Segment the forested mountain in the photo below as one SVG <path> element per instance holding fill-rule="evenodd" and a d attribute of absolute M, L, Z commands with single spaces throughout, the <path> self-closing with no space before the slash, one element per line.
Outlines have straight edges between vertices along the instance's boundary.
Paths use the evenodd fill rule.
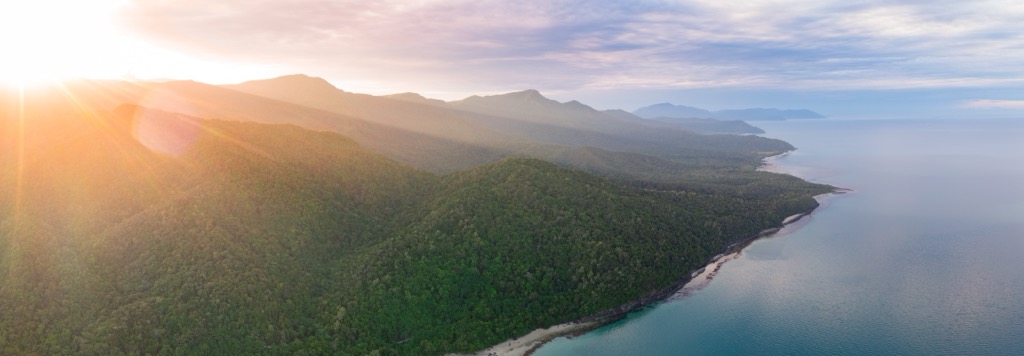
<path fill-rule="evenodd" d="M 561 103 L 544 97 L 534 90 L 482 97 L 476 96 L 450 103 L 453 107 L 504 118 L 501 122 L 493 125 L 503 125 L 498 129 L 504 132 L 515 132 L 538 141 L 583 147 L 595 147 L 616 151 L 636 153 L 665 158 L 680 158 L 680 152 L 687 152 L 711 159 L 720 159 L 759 150 L 769 151 L 790 149 L 786 143 L 760 138 L 748 139 L 738 136 L 709 136 L 635 120 L 625 119 L 620 116 L 599 111 L 576 101 Z"/>
<path fill-rule="evenodd" d="M 552 325 L 615 307 L 670 286 L 732 242 L 772 225 L 788 214 L 812 209 L 817 204 L 804 193 L 761 199 L 740 199 L 714 194 L 623 187 L 580 171 L 568 171 L 542 161 L 513 159 L 443 177 L 442 193 L 428 203 L 428 213 L 401 236 L 378 246 L 379 277 L 369 286 L 372 303 L 358 316 L 347 309 L 351 318 L 363 318 L 388 330 L 381 338 L 409 342 L 390 346 L 399 353 L 442 353 L 480 349 L 505 339 L 497 335 L 522 335 L 542 325 Z M 359 344 L 358 332 L 351 331 L 342 337 Z M 373 345 L 358 345 L 357 353 L 374 349 Z"/>
<path fill-rule="evenodd" d="M 522 111 L 503 110 L 509 117 L 491 115 L 425 99 L 381 97 L 343 92 L 317 77 L 289 76 L 229 86 L 215 86 L 189 81 L 154 83 L 111 81 L 82 81 L 65 83 L 62 88 L 52 88 L 48 96 L 70 95 L 82 106 L 110 110 L 123 103 L 127 103 L 196 116 L 271 123 L 288 123 L 311 129 L 336 131 L 364 146 L 401 162 L 436 173 L 446 173 L 510 157 L 539 157 L 567 167 L 586 169 L 599 168 L 591 172 L 632 179 L 670 180 L 696 169 L 733 166 L 738 163 L 755 167 L 763 156 L 782 152 L 793 148 L 784 142 L 759 137 L 707 136 L 658 124 L 619 120 L 578 103 L 558 103 L 536 95 L 551 105 L 535 107 L 523 106 Z M 543 120 L 531 119 L 535 115 Z"/>
<path fill-rule="evenodd" d="M 0 223 L 0 309 L 0 351 L 5 354 L 150 353 L 177 350 L 258 351 L 267 340 L 294 339 L 301 330 L 311 330 L 317 304 L 310 298 L 322 298 L 332 270 L 328 266 L 349 251 L 389 237 L 403 215 L 416 210 L 417 196 L 427 194 L 436 178 L 385 159 L 336 134 L 306 131 L 295 127 L 208 121 L 127 107 L 116 113 L 66 120 L 29 120 L 22 136 L 5 121 L 5 143 L 28 139 L 20 156 L 17 150 L 3 150 L 3 214 Z M 184 133 L 198 126 L 187 148 L 179 156 L 154 153 L 155 146 L 190 135 Z M 157 125 L 174 134 L 146 140 L 145 125 Z"/>
<path fill-rule="evenodd" d="M 322 79 L 299 75 L 294 75 L 254 81 L 224 87 L 256 95 L 357 117 L 398 128 L 434 128 L 427 134 L 452 140 L 468 140 L 503 157 L 529 156 L 543 158 L 565 166 L 584 169 L 601 168 L 592 172 L 633 179 L 672 180 L 691 171 L 712 168 L 733 167 L 739 164 L 751 167 L 756 166 L 764 156 L 783 152 L 793 148 L 787 143 L 762 137 L 725 135 L 711 136 L 653 121 L 637 120 L 599 111 L 576 101 L 563 103 L 548 99 L 535 90 L 530 90 L 490 96 L 476 96 L 448 103 L 433 101 L 414 94 L 380 97 L 348 93 L 334 87 Z"/>
<path fill-rule="evenodd" d="M 459 102 L 439 103 L 406 95 L 404 99 L 347 93 L 318 78 L 303 76 L 288 76 L 222 87 L 189 81 L 150 83 L 110 81 L 87 81 L 71 82 L 42 96 L 52 97 L 67 94 L 75 98 L 75 105 L 106 110 L 127 103 L 196 116 L 271 123 L 288 123 L 311 129 L 336 131 L 350 137 L 361 145 L 401 162 L 437 173 L 446 173 L 510 157 L 539 157 L 567 167 L 584 169 L 604 175 L 633 179 L 672 181 L 696 171 L 738 166 L 755 167 L 763 157 L 793 149 L 786 142 L 754 136 L 704 135 L 652 121 L 629 120 L 618 115 L 601 112 L 577 102 L 561 103 L 545 98 L 534 90 L 495 96 L 470 98 Z"/>
<path fill-rule="evenodd" d="M 606 178 L 533 159 L 492 157 L 492 163 L 442 175 L 421 170 L 388 157 L 426 157 L 401 151 L 445 142 L 419 132 L 397 137 L 385 120 L 374 121 L 193 82 L 152 85 L 88 82 L 58 90 L 3 95 L 0 114 L 0 354 L 369 354 L 437 354 L 473 351 L 529 331 L 617 306 L 670 286 L 729 244 L 817 206 L 811 196 L 831 190 L 793 177 L 752 171 L 748 161 L 767 153 L 742 150 L 746 158 L 697 166 L 683 160 L 589 147 L 569 147 L 577 164 Z M 378 150 L 340 132 L 373 141 L 421 137 L 425 141 Z M 663 179 L 635 179 L 619 174 L 623 167 Z M 120 100 L 159 107 L 116 104 Z M 750 140 L 751 147 L 774 141 Z M 643 170 L 665 166 L 665 172 Z"/>
<path fill-rule="evenodd" d="M 632 113 L 640 117 L 652 119 L 661 117 L 666 118 L 712 118 L 716 115 L 710 111 L 704 109 L 682 105 L 676 105 L 669 103 L 660 103 L 636 109 Z"/>
<path fill-rule="evenodd" d="M 335 131 L 351 138 L 361 145 L 386 155 L 398 161 L 435 172 L 448 172 L 496 160 L 508 155 L 507 151 L 529 145 L 495 132 L 484 134 L 462 134 L 475 128 L 440 122 L 425 126 L 417 122 L 432 123 L 427 116 L 430 111 L 409 110 L 399 107 L 397 111 L 405 110 L 404 115 L 391 115 L 384 118 L 395 118 L 393 122 L 376 117 L 368 119 L 282 101 L 207 84 L 189 81 L 154 83 L 111 81 L 79 81 L 65 84 L 63 89 L 53 89 L 45 96 L 59 96 L 66 91 L 84 106 L 104 110 L 112 110 L 119 105 L 126 103 L 201 117 L 222 118 L 268 123 L 288 123 L 311 129 Z M 450 127 L 445 136 L 437 135 L 444 127 Z M 488 138 L 487 142 L 481 142 L 481 138 Z"/>

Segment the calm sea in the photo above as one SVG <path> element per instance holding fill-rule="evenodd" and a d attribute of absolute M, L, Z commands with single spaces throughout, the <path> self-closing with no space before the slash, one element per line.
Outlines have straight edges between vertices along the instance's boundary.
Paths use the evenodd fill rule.
<path fill-rule="evenodd" d="M 685 297 L 632 314 L 626 319 L 572 339 L 559 338 L 541 348 L 535 355 L 740 355 L 763 354 L 810 355 L 838 354 L 851 355 L 888 354 L 939 355 L 1024 355 L 1024 120 L 969 119 L 947 120 L 829 120 L 756 123 L 771 137 L 784 139 L 799 149 L 775 161 L 778 168 L 812 181 L 853 189 L 852 193 L 826 198 L 823 206 L 810 217 L 772 237 L 755 242 L 723 267 L 707 286 Z"/>

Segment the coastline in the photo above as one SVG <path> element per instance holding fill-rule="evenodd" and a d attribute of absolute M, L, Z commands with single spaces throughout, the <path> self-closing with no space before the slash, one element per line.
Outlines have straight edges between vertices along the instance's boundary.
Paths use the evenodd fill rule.
<path fill-rule="evenodd" d="M 704 288 L 710 282 L 725 263 L 739 256 L 742 250 L 757 240 L 775 235 L 787 227 L 802 221 L 827 203 L 828 198 L 844 194 L 853 191 L 845 188 L 836 188 L 831 192 L 817 195 L 813 197 L 819 204 L 807 211 L 786 217 L 779 225 L 765 229 L 751 236 L 739 240 L 729 245 L 720 253 L 710 258 L 702 267 L 691 270 L 675 284 L 667 288 L 650 294 L 640 299 L 569 322 L 546 328 L 537 329 L 523 336 L 514 338 L 472 354 L 478 356 L 528 356 L 548 342 L 562 336 L 577 336 L 624 318 L 630 313 L 661 303 L 677 300 L 687 296 L 691 293 Z M 777 157 L 790 153 L 786 152 L 772 157 Z"/>
<path fill-rule="evenodd" d="M 527 334 L 517 338 L 510 339 L 486 349 L 477 352 L 471 355 L 480 356 L 517 356 L 530 355 L 537 349 L 544 344 L 560 336 L 580 334 L 605 324 L 599 324 L 595 322 L 569 322 L 550 327 L 546 329 L 537 329 Z"/>
<path fill-rule="evenodd" d="M 759 171 L 783 174 L 795 175 L 788 172 L 779 165 L 774 162 L 785 157 L 786 157 L 796 150 L 790 150 L 781 153 L 763 158 L 761 164 L 755 168 L 755 171 Z"/>

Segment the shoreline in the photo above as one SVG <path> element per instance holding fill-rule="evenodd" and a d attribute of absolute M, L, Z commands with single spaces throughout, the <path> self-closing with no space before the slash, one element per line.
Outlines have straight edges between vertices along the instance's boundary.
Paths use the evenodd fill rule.
<path fill-rule="evenodd" d="M 795 175 L 787 172 L 783 169 L 781 169 L 781 166 L 775 163 L 778 160 L 784 158 L 792 153 L 796 149 L 787 151 L 774 155 L 763 158 L 761 164 L 755 168 L 755 171 L 759 171 L 772 173 L 783 174 Z"/>
<path fill-rule="evenodd" d="M 511 356 L 530 355 L 541 346 L 557 337 L 574 334 L 581 334 L 603 325 L 590 322 L 568 322 L 543 329 L 537 329 L 525 335 L 511 339 L 481 351 L 471 354 L 477 356 Z"/>
<path fill-rule="evenodd" d="M 819 204 L 808 211 L 788 216 L 776 226 L 765 229 L 753 235 L 739 240 L 729 245 L 720 253 L 710 258 L 702 267 L 691 270 L 675 284 L 667 288 L 650 294 L 637 300 L 592 314 L 579 319 L 550 327 L 537 329 L 525 335 L 511 339 L 483 350 L 470 354 L 478 356 L 528 356 L 545 344 L 559 337 L 566 336 L 578 336 L 624 318 L 630 313 L 665 302 L 675 301 L 703 288 L 710 282 L 725 263 L 739 256 L 743 249 L 759 239 L 773 236 L 788 226 L 804 220 L 803 218 L 811 215 L 825 204 L 826 199 L 853 191 L 843 188 L 836 188 L 831 192 L 812 196 Z M 786 152 L 774 157 L 790 153 Z"/>

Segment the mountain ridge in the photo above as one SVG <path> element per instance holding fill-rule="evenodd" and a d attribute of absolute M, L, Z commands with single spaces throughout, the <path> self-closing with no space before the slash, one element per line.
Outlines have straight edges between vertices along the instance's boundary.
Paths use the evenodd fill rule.
<path fill-rule="evenodd" d="M 711 126 L 707 125 L 671 125 L 601 112 L 575 100 L 563 103 L 545 97 L 538 90 L 530 89 L 488 96 L 474 96 L 447 103 L 424 98 L 416 93 L 378 97 L 362 94 L 353 94 L 313 84 L 321 93 L 314 95 L 295 95 L 298 90 L 273 88 L 273 79 L 229 85 L 222 87 L 268 98 L 348 115 L 399 129 L 411 130 L 431 137 L 453 140 L 482 148 L 488 153 L 479 155 L 485 159 L 459 164 L 458 168 L 484 163 L 497 157 L 531 156 L 549 159 L 570 167 L 585 161 L 590 163 L 574 167 L 609 167 L 600 173 L 637 178 L 635 169 L 620 168 L 625 161 L 611 158 L 623 154 L 649 155 L 663 160 L 641 160 L 648 162 L 679 160 L 698 163 L 694 157 L 669 156 L 672 152 L 720 152 L 721 158 L 702 153 L 704 165 L 745 160 L 753 167 L 762 157 L 758 152 L 782 152 L 792 148 L 780 141 L 762 138 L 710 137 L 693 133 Z M 668 173 L 667 167 L 650 167 L 650 171 L 664 171 L 657 179 L 685 176 L 687 169 L 677 168 L 675 174 Z M 608 151 L 600 156 L 609 161 L 601 163 L 591 161 L 597 157 L 577 148 L 590 147 Z M 287 87 L 293 82 L 289 79 L 282 87 Z M 727 127 L 716 132 L 734 130 Z M 746 132 L 754 129 L 742 128 Z"/>
<path fill-rule="evenodd" d="M 727 245 L 817 204 L 810 196 L 829 189 L 786 176 L 754 171 L 744 175 L 726 170 L 708 180 L 657 186 L 613 180 L 532 158 L 507 158 L 444 175 L 421 171 L 391 159 L 336 131 L 307 129 L 279 117 L 272 123 L 225 117 L 208 119 L 128 104 L 111 109 L 25 110 L 29 120 L 3 115 L 0 126 L 0 246 L 0 338 L 0 352 L 7 354 L 309 353 L 326 354 L 442 354 L 473 351 L 532 330 L 610 309 L 673 285 Z M 152 119 L 165 128 L 196 128 L 194 137 L 158 130 L 164 137 L 152 142 L 138 129 Z M 172 87 L 201 89 L 209 103 L 236 98 L 209 87 L 180 83 Z M 146 143 L 180 139 L 184 147 L 172 152 L 156 151 Z M 234 110 L 201 107 L 197 111 L 226 113 Z M 599 155 L 600 149 L 578 148 Z"/>

